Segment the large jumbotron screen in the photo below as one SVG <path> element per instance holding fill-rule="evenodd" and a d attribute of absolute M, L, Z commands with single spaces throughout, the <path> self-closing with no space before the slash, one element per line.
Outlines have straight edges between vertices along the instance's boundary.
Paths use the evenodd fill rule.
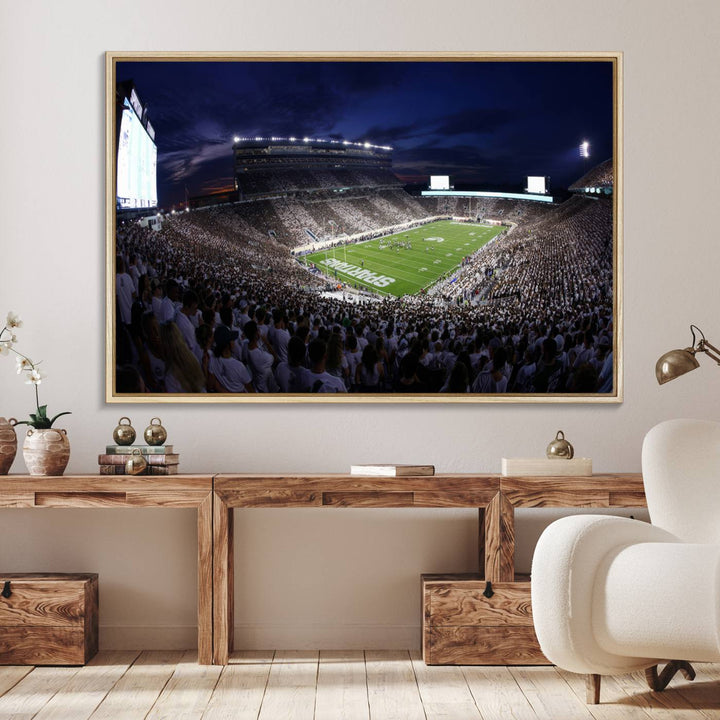
<path fill-rule="evenodd" d="M 118 141 L 117 164 L 117 207 L 123 209 L 148 208 L 157 207 L 157 147 L 145 129 L 127 98 L 123 107 Z"/>

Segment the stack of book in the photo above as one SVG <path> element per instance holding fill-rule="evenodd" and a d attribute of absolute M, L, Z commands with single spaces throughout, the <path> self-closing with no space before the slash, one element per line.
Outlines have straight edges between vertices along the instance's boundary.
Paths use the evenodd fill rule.
<path fill-rule="evenodd" d="M 376 465 L 351 465 L 350 475 L 354 475 L 370 477 L 402 477 L 425 476 L 432 476 L 436 473 L 434 465 L 385 464 L 378 464 Z"/>
<path fill-rule="evenodd" d="M 142 445 L 107 445 L 105 454 L 99 454 L 99 474 L 104 475 L 126 474 L 125 465 L 130 456 L 135 450 L 140 450 L 148 466 L 142 474 L 151 475 L 170 475 L 178 473 L 179 461 L 179 454 L 173 452 L 173 445 L 156 446 Z"/>

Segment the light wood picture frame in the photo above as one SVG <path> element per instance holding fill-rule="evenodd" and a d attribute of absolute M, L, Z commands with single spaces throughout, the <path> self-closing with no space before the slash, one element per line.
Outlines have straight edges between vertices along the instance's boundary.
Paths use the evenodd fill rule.
<path fill-rule="evenodd" d="M 622 53 L 237 53 L 107 52 L 106 57 L 106 402 L 505 403 L 621 403 L 623 398 Z"/>

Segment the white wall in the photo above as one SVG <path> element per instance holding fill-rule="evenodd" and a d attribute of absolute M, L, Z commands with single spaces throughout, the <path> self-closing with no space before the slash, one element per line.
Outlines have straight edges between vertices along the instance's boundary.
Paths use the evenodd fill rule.
<path fill-rule="evenodd" d="M 664 350 L 688 343 L 690 321 L 705 329 L 711 340 L 720 337 L 719 239 L 716 224 L 720 147 L 716 141 L 720 103 L 720 5 L 714 0 L 619 0 L 367 1 L 269 2 L 165 0 L 113 2 L 106 0 L 0 0 L 0 316 L 12 308 L 24 317 L 21 349 L 42 360 L 49 377 L 40 390 L 51 411 L 73 410 L 65 424 L 72 440 L 71 472 L 91 472 L 119 417 L 127 413 L 141 429 L 153 415 L 160 415 L 181 453 L 183 471 L 342 472 L 354 461 L 434 462 L 439 471 L 499 471 L 500 457 L 539 455 L 560 427 L 582 455 L 592 456 L 596 471 L 638 471 L 641 437 L 656 421 L 675 416 L 715 417 L 718 406 L 720 377 L 711 365 L 661 389 L 654 383 L 654 361 Z M 513 51 L 622 50 L 625 54 L 625 281 L 625 402 L 619 406 L 451 406 L 107 406 L 104 402 L 104 57 L 105 50 L 304 50 Z M 418 639 L 420 572 L 472 570 L 476 515 L 462 511 L 255 511 L 237 513 L 237 618 L 240 638 L 257 646 L 406 646 Z M 193 641 L 195 582 L 194 518 L 191 511 L 46 511 L 0 511 L 0 570 L 99 570 L 104 645 L 190 645 Z M 31 390 L 19 381 L 10 358 L 0 358 L 0 414 L 22 416 L 32 408 Z M 518 565 L 527 567 L 539 515 L 520 515 Z M 12 471 L 25 471 L 20 456 Z"/>

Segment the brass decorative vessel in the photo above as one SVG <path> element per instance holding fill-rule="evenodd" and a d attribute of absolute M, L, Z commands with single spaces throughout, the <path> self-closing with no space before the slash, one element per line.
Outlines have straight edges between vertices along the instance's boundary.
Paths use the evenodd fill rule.
<path fill-rule="evenodd" d="M 572 459 L 574 455 L 574 449 L 571 443 L 565 439 L 564 432 L 560 430 L 556 433 L 556 437 L 547 447 L 546 452 L 546 456 L 551 459 Z"/>
<path fill-rule="evenodd" d="M 147 444 L 155 446 L 164 444 L 167 438 L 167 433 L 164 427 L 162 426 L 160 418 L 152 418 L 149 426 L 144 430 L 144 437 Z"/>
<path fill-rule="evenodd" d="M 130 475 L 138 475 L 143 473 L 147 467 L 147 463 L 140 450 L 136 448 L 133 451 L 126 462 L 125 467 L 126 473 Z"/>
<path fill-rule="evenodd" d="M 136 432 L 131 424 L 131 420 L 127 417 L 121 417 L 116 428 L 113 430 L 113 438 L 118 445 L 132 445 L 136 438 Z"/>

